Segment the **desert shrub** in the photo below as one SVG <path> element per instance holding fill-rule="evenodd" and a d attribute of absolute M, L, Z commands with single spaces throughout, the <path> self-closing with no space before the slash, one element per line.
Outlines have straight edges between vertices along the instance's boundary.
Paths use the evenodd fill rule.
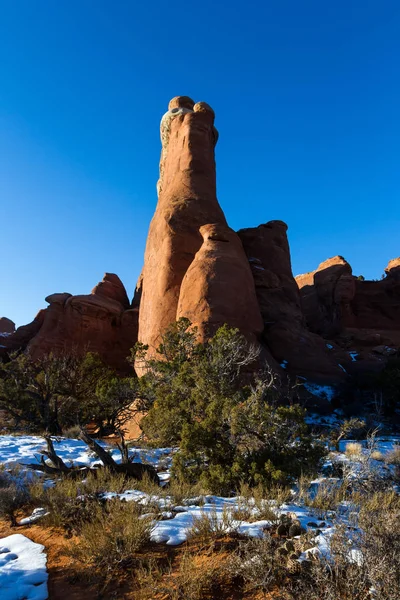
<path fill-rule="evenodd" d="M 251 539 L 242 541 L 237 550 L 233 553 L 228 562 L 226 568 L 232 577 L 240 578 L 243 582 L 244 587 L 244 591 L 259 591 L 268 592 L 282 585 L 287 575 L 284 558 L 278 552 L 279 543 L 268 535 L 259 538 Z"/>
<path fill-rule="evenodd" d="M 235 519 L 240 520 L 252 521 L 261 520 L 268 520 L 273 524 L 277 522 L 278 518 L 276 509 L 293 497 L 290 489 L 279 486 L 272 486 L 267 489 L 260 484 L 258 486 L 252 487 L 243 482 L 237 492 L 238 500 L 238 509 L 234 514 Z"/>
<path fill-rule="evenodd" d="M 400 446 L 398 445 L 397 445 L 389 452 L 384 456 L 384 459 L 387 464 L 400 466 Z"/>
<path fill-rule="evenodd" d="M 100 500 L 96 494 L 87 494 L 83 482 L 66 477 L 55 482 L 50 486 L 43 486 L 43 482 L 39 482 L 31 486 L 30 491 L 32 499 L 36 505 L 48 509 L 48 514 L 45 520 L 51 525 L 64 528 L 67 532 L 79 532 L 82 524 L 92 519 L 100 502 Z"/>
<path fill-rule="evenodd" d="M 130 566 L 133 562 L 136 553 L 142 549 L 150 540 L 150 535 L 153 524 L 151 519 L 143 517 L 140 507 L 134 502 L 124 502 L 116 499 L 107 501 L 104 506 L 97 506 L 90 521 L 83 523 L 80 530 L 80 542 L 78 547 L 74 549 L 78 551 L 81 558 L 99 568 L 109 570 Z"/>
<path fill-rule="evenodd" d="M 166 600 L 200 600 L 223 597 L 221 592 L 226 592 L 226 581 L 225 574 L 218 552 L 207 556 L 188 548 L 183 554 L 173 571 L 171 567 L 167 568 L 150 561 L 147 565 L 143 565 L 137 569 L 135 577 L 139 588 L 137 595 L 137 600 L 152 600 L 156 597 Z"/>
<path fill-rule="evenodd" d="M 30 498 L 29 491 L 24 482 L 14 477 L 9 473 L 3 470 L 4 471 L 0 471 L 0 517 L 7 519 L 14 528 L 17 524 L 16 515 L 17 511 L 27 504 Z"/>
<path fill-rule="evenodd" d="M 81 434 L 81 427 L 78 425 L 74 425 L 63 430 L 63 436 L 70 439 L 79 439 Z"/>
<path fill-rule="evenodd" d="M 146 349 L 142 346 L 136 348 L 136 354 L 147 368 L 146 374 L 140 379 L 138 393 L 149 411 L 141 425 L 149 439 L 156 445 L 179 445 L 180 449 L 174 458 L 172 476 L 190 483 L 200 482 L 201 486 L 217 493 L 229 493 L 244 481 L 252 485 L 286 484 L 303 472 L 310 473 L 315 471 L 324 453 L 322 445 L 312 440 L 304 420 L 305 412 L 299 405 L 291 404 L 290 394 L 284 390 L 268 369 L 254 376 L 249 374 L 258 358 L 258 353 L 237 330 L 222 326 L 208 343 L 195 344 L 195 335 L 187 319 L 180 319 L 164 336 L 163 344 L 158 348 L 159 358 L 146 360 Z"/>

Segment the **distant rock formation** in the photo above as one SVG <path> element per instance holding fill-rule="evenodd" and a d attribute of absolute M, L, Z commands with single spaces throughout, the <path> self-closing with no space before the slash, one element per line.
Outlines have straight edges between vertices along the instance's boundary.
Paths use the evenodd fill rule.
<path fill-rule="evenodd" d="M 325 337 L 334 337 L 352 334 L 355 340 L 366 345 L 392 344 L 400 346 L 400 258 L 391 260 L 385 270 L 386 275 L 383 279 L 375 281 L 362 280 L 352 275 L 352 268 L 342 257 L 336 256 L 320 264 L 316 271 L 296 277 L 302 300 L 302 307 L 310 330 Z"/>
<path fill-rule="evenodd" d="M 334 344 L 332 348 L 336 356 L 341 351 L 340 362 L 348 375 L 358 374 L 382 369 L 388 357 L 395 355 L 400 349 L 400 258 L 391 260 L 385 270 L 386 275 L 382 280 L 370 281 L 353 276 L 351 267 L 343 257 L 336 256 L 320 264 L 315 271 L 296 277 L 300 292 L 303 310 L 309 329 L 327 339 L 333 340 Z"/>
<path fill-rule="evenodd" d="M 106 363 L 123 373 L 130 371 L 126 358 L 137 340 L 138 318 L 138 308 L 131 309 L 125 288 L 119 278 L 113 274 L 106 273 L 102 281 L 93 290 L 91 294 L 74 296 L 68 293 L 56 293 L 46 297 L 49 307 L 40 311 L 33 322 L 17 329 L 15 333 L 7 338 L 5 344 L 9 351 L 27 348 L 34 358 L 50 352 L 59 353 L 72 350 L 81 353 L 89 351 L 98 353 Z"/>
<path fill-rule="evenodd" d="M 187 316 L 197 325 L 202 336 L 211 335 L 221 323 L 238 324 L 245 335 L 253 338 L 261 332 L 262 325 L 250 271 L 242 246 L 236 235 L 227 225 L 225 217 L 216 197 L 216 179 L 214 149 L 218 136 L 214 123 L 214 112 L 205 102 L 195 104 L 189 97 L 179 96 L 170 101 L 168 111 L 163 117 L 161 123 L 161 135 L 162 147 L 158 188 L 159 197 L 157 207 L 150 226 L 146 247 L 141 282 L 142 293 L 139 320 L 139 341 L 149 345 L 151 352 L 159 345 L 162 332 L 180 316 Z M 242 283 L 247 287 L 241 290 L 241 297 L 235 298 Z M 223 288 L 221 280 L 228 286 Z"/>
<path fill-rule="evenodd" d="M 337 335 L 345 325 L 349 323 L 352 314 L 350 305 L 354 297 L 356 286 L 351 267 L 343 257 L 336 256 L 321 263 L 316 270 L 306 274 L 297 276 L 296 281 L 301 293 L 301 304 L 310 330 L 327 337 L 331 337 Z"/>

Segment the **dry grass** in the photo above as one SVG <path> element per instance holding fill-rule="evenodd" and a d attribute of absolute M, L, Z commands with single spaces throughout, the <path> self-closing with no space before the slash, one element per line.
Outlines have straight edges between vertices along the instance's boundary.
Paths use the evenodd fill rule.
<path fill-rule="evenodd" d="M 356 442 L 349 442 L 346 446 L 345 453 L 347 457 L 351 459 L 355 459 L 360 457 L 362 453 L 362 446 L 360 443 Z"/>
<path fill-rule="evenodd" d="M 144 518 L 139 507 L 133 502 L 122 502 L 118 500 L 110 500 L 104 507 L 98 506 L 91 520 L 82 524 L 80 532 L 80 543 L 78 547 L 74 547 L 74 552 L 78 552 L 82 560 L 96 567 L 109 571 L 131 565 L 136 553 L 149 543 L 153 521 L 148 518 Z"/>
<path fill-rule="evenodd" d="M 159 564 L 151 562 L 138 569 L 135 576 L 140 589 L 135 596 L 135 600 L 210 600 L 214 598 L 225 598 L 226 586 L 224 559 L 218 553 L 207 555 L 200 551 L 186 548 L 175 565 L 170 565 L 166 568 Z"/>
<path fill-rule="evenodd" d="M 386 463 L 392 465 L 400 465 L 400 446 L 395 446 L 392 451 L 386 454 L 385 459 Z"/>
<path fill-rule="evenodd" d="M 235 520 L 231 510 L 225 507 L 219 515 L 215 509 L 208 512 L 202 511 L 199 517 L 194 517 L 192 526 L 188 531 L 187 538 L 189 542 L 195 540 L 206 544 L 211 542 L 211 541 L 236 532 L 239 525 Z"/>

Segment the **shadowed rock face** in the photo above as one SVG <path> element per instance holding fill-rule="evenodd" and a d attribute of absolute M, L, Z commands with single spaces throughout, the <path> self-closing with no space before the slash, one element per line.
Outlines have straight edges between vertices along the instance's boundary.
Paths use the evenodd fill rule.
<path fill-rule="evenodd" d="M 287 236 L 287 225 L 281 221 L 272 221 L 257 227 L 239 230 L 238 235 L 241 240 L 249 262 L 254 280 L 257 298 L 263 320 L 264 330 L 263 339 L 274 358 L 293 374 L 312 375 L 317 374 L 337 380 L 343 379 L 344 374 L 333 357 L 322 338 L 308 331 L 301 307 L 300 292 L 292 273 L 289 246 Z"/>
<path fill-rule="evenodd" d="M 230 304 L 232 300 L 228 288 L 222 295 L 222 289 L 216 281 L 216 268 L 220 277 L 227 277 L 233 287 L 233 282 L 218 264 L 217 254 L 221 250 L 221 260 L 232 273 L 235 268 L 246 278 L 249 274 L 247 262 L 239 240 L 235 238 L 236 234 L 228 228 L 225 217 L 216 197 L 216 182 L 214 149 L 217 139 L 217 134 L 214 124 L 214 112 L 205 102 L 195 104 L 189 97 L 177 97 L 170 102 L 168 111 L 161 120 L 161 134 L 162 148 L 158 189 L 159 195 L 157 207 L 150 226 L 145 252 L 139 322 L 139 340 L 154 349 L 159 345 L 161 333 L 180 316 L 191 316 L 204 334 L 213 328 L 210 324 L 220 322 L 230 322 L 233 312 Z M 212 241 L 204 229 L 204 244 L 200 228 L 211 224 L 230 239 L 226 242 Z M 190 291 L 188 282 L 182 287 L 185 276 L 193 283 L 194 271 L 199 274 L 201 270 L 200 261 L 208 274 Z M 254 311 L 254 290 L 242 292 L 251 301 L 250 312 Z M 245 324 L 241 315 L 233 320 Z M 255 325 L 254 334 L 259 330 L 259 325 Z M 226 243 L 230 251 L 221 248 Z M 196 255 L 195 263 L 189 272 Z"/>
<path fill-rule="evenodd" d="M 351 267 L 343 257 L 337 256 L 322 262 L 316 270 L 306 274 L 297 276 L 296 281 L 300 290 L 302 306 L 309 328 L 314 332 L 329 337 L 337 335 L 345 324 L 350 324 L 351 318 L 351 303 L 354 297 L 356 286 Z"/>
<path fill-rule="evenodd" d="M 9 351 L 28 348 L 34 358 L 50 352 L 76 351 L 83 354 L 88 351 L 97 352 L 106 363 L 121 372 L 128 372 L 130 368 L 126 360 L 130 350 L 137 341 L 138 317 L 138 308 L 130 309 L 125 289 L 118 277 L 113 274 L 105 274 L 103 280 L 93 290 L 91 294 L 73 296 L 67 293 L 55 293 L 45 299 L 50 304 L 48 308 L 40 311 L 35 319 L 31 324 L 18 328 L 14 334 L 8 337 L 5 345 Z"/>
<path fill-rule="evenodd" d="M 11 320 L 6 317 L 0 317 L 0 334 L 3 333 L 10 334 L 14 332 L 15 330 L 15 323 Z"/>
<path fill-rule="evenodd" d="M 378 281 L 362 281 L 353 276 L 350 265 L 342 258 L 338 256 L 321 263 L 316 271 L 296 277 L 301 295 L 303 308 L 309 328 L 313 331 L 325 336 L 336 336 L 347 330 L 353 331 L 359 339 L 367 343 L 376 344 L 380 339 L 377 335 L 382 337 L 381 343 L 390 343 L 390 340 L 400 345 L 400 258 L 391 260 L 385 270 L 386 277 Z"/>

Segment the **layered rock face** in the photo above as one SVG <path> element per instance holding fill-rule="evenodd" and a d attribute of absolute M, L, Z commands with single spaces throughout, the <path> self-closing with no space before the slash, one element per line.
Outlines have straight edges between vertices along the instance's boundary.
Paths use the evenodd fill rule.
<path fill-rule="evenodd" d="M 262 327 L 249 267 L 239 239 L 227 225 L 225 217 L 216 197 L 216 180 L 214 150 L 217 139 L 217 133 L 214 124 L 214 112 L 206 103 L 200 102 L 196 104 L 188 97 L 181 96 L 173 99 L 161 122 L 161 134 L 162 148 L 158 189 L 159 196 L 156 210 L 150 226 L 145 253 L 144 266 L 141 278 L 141 302 L 139 320 L 139 341 L 149 345 L 151 352 L 160 344 L 160 336 L 169 325 L 181 316 L 185 316 L 198 325 L 201 335 L 206 336 L 212 333 L 222 322 L 237 323 L 242 331 L 250 337 L 258 335 Z M 238 291 L 237 275 L 248 287 L 240 300 L 232 298 Z M 246 310 L 249 317 L 247 322 L 243 315 Z M 224 290 L 219 282 L 221 278 L 225 283 Z"/>
<path fill-rule="evenodd" d="M 35 319 L 31 324 L 18 328 L 16 332 L 7 338 L 6 345 L 8 350 L 27 348 L 34 358 L 52 352 L 76 351 L 83 354 L 88 351 L 97 352 L 106 363 L 123 373 L 129 371 L 129 366 L 126 360 L 130 350 L 137 341 L 138 319 L 138 308 L 131 309 L 124 286 L 116 275 L 106 273 L 102 281 L 93 290 L 91 294 L 73 296 L 67 293 L 56 293 L 45 298 L 50 307 L 40 311 Z"/>
<path fill-rule="evenodd" d="M 292 373 L 308 375 L 317 373 L 335 379 L 343 379 L 343 372 L 322 338 L 308 331 L 301 306 L 300 292 L 292 273 L 289 244 L 287 237 L 287 225 L 281 221 L 272 221 L 257 227 L 239 230 L 238 234 L 245 250 L 253 275 L 258 303 L 261 311 L 264 327 L 263 339 L 275 359 Z"/>

